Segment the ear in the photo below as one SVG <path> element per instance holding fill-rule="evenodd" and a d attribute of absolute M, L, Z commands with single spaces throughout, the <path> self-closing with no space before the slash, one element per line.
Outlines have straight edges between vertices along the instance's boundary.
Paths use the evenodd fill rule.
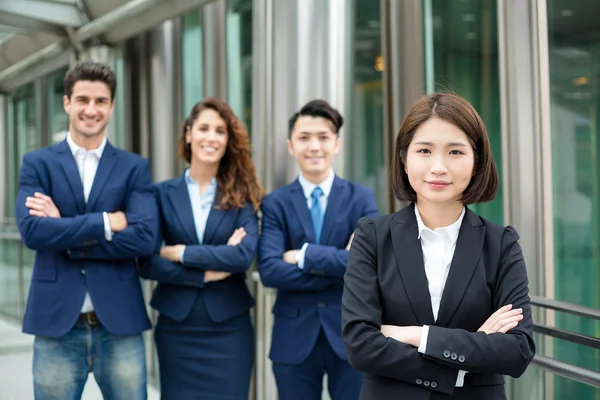
<path fill-rule="evenodd" d="M 185 140 L 187 145 L 191 144 L 192 139 L 191 136 L 191 130 L 189 126 L 186 127 Z"/>
<path fill-rule="evenodd" d="M 338 136 L 337 136 L 335 145 L 334 154 L 338 154 L 342 147 L 343 143 L 342 139 Z"/>
<path fill-rule="evenodd" d="M 66 113 L 69 114 L 70 114 L 71 105 L 69 97 L 66 95 L 64 95 L 63 98 L 63 107 Z"/>
<path fill-rule="evenodd" d="M 294 156 L 295 154 L 292 144 L 291 140 L 289 139 L 287 139 L 286 142 L 287 148 L 290 155 Z"/>

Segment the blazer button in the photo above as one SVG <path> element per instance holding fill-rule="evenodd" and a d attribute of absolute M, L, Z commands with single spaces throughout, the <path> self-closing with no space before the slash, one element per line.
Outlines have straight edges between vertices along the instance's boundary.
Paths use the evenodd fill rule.
<path fill-rule="evenodd" d="M 430 382 L 426 380 L 423 382 L 424 386 L 428 387 L 426 386 L 430 386 Z"/>
<path fill-rule="evenodd" d="M 457 360 L 458 356 L 456 353 L 452 353 L 450 358 L 454 361 Z"/>
<path fill-rule="evenodd" d="M 325 302 L 319 302 L 318 305 L 319 308 L 324 308 L 325 306 Z"/>
<path fill-rule="evenodd" d="M 443 352 L 443 356 L 446 358 L 449 358 L 451 354 L 450 351 L 446 350 Z"/>
<path fill-rule="evenodd" d="M 435 382 L 431 382 L 431 388 L 437 388 L 438 384 Z"/>
<path fill-rule="evenodd" d="M 464 355 L 460 355 L 458 358 L 458 361 L 462 363 L 465 361 L 465 357 Z"/>
<path fill-rule="evenodd" d="M 85 269 L 82 269 L 81 271 L 82 275 L 85 275 L 86 273 Z"/>
<path fill-rule="evenodd" d="M 416 384 L 421 385 L 423 382 L 421 379 L 416 379 Z"/>

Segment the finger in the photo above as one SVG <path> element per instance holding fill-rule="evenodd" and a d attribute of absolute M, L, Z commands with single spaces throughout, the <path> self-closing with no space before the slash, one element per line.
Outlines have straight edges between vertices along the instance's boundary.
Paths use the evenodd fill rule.
<path fill-rule="evenodd" d="M 45 207 L 42 205 L 36 202 L 31 201 L 27 201 L 25 204 L 27 208 L 38 210 L 40 211 L 44 209 Z"/>
<path fill-rule="evenodd" d="M 506 305 L 500 308 L 494 313 L 491 315 L 493 316 L 501 314 L 508 311 L 512 309 L 512 304 L 508 304 L 510 305 Z"/>
<path fill-rule="evenodd" d="M 499 333 L 506 333 L 512 329 L 513 329 L 518 326 L 518 321 L 515 321 L 501 328 L 498 332 Z"/>
<path fill-rule="evenodd" d="M 29 214 L 34 216 L 43 217 L 47 217 L 46 213 L 45 212 L 32 209 L 30 209 Z"/>
<path fill-rule="evenodd" d="M 34 192 L 34 197 L 35 197 L 39 199 L 44 202 L 49 203 L 47 202 L 52 202 L 52 198 L 44 194 L 37 192 L 35 194 Z"/>
<path fill-rule="evenodd" d="M 523 319 L 523 315 L 516 315 L 518 316 L 514 316 L 507 318 L 503 319 L 499 321 L 494 325 L 492 329 L 494 332 L 498 332 L 502 330 L 505 326 L 513 324 L 514 322 L 518 322 L 517 323 Z"/>

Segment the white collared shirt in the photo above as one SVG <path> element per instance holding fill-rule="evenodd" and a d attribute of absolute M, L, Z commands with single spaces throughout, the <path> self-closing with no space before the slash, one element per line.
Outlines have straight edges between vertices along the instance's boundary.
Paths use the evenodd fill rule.
<path fill-rule="evenodd" d="M 108 138 L 104 137 L 99 147 L 91 150 L 87 150 L 77 145 L 73 140 L 69 131 L 66 138 L 67 143 L 76 162 L 82 183 L 85 201 L 87 203 L 95 177 L 96 172 Z M 105 238 L 108 242 L 112 240 L 112 231 L 110 225 L 110 221 L 106 212 L 103 212 L 103 217 L 105 234 Z M 81 312 L 86 313 L 94 310 L 93 304 L 87 291 L 81 311 Z"/>
<path fill-rule="evenodd" d="M 434 320 L 437 320 L 443 291 L 448 277 L 458 238 L 459 232 L 466 210 L 464 207 L 460 216 L 457 221 L 447 227 L 437 228 L 433 230 L 425 226 L 420 215 L 416 203 L 414 209 L 418 227 L 418 237 L 420 240 L 422 248 L 424 265 L 428 283 Z M 426 350 L 429 326 L 425 325 L 422 329 L 421 340 L 421 345 L 418 349 L 419 352 L 424 354 Z M 459 370 L 455 387 L 462 387 L 464 383 L 464 377 L 467 371 Z"/>
<path fill-rule="evenodd" d="M 307 206 L 309 210 L 312 208 L 312 193 L 317 186 L 321 188 L 323 194 L 320 198 L 320 206 L 324 217 L 328 201 L 330 195 L 335 177 L 334 169 L 330 169 L 330 173 L 324 181 L 317 185 L 309 181 L 303 177 L 302 173 L 299 174 L 298 181 L 302 188 L 304 196 L 307 202 Z M 308 243 L 304 243 L 298 256 L 298 266 L 301 270 L 304 268 L 305 254 Z"/>

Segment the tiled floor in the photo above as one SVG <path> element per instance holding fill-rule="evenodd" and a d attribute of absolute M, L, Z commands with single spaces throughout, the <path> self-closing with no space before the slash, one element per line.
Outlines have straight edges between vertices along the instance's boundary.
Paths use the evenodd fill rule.
<path fill-rule="evenodd" d="M 20 332 L 20 327 L 13 323 L 5 320 L 0 315 L 0 400 L 33 400 L 31 365 L 33 337 Z M 85 400 L 101 400 L 103 399 L 99 389 L 92 375 L 90 375 L 87 382 L 82 399 Z M 159 400 L 159 395 L 155 389 L 148 387 L 148 400 Z"/>

